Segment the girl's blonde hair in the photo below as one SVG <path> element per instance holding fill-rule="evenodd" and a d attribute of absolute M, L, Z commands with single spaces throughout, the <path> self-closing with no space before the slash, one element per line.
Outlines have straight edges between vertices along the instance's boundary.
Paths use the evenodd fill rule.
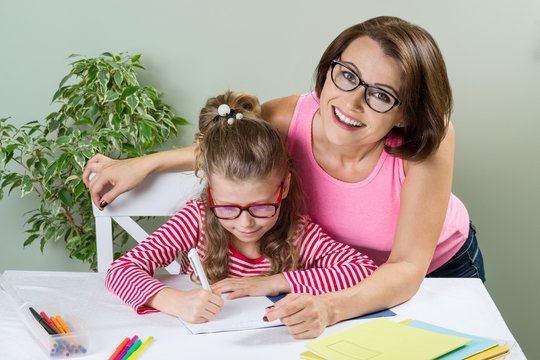
<path fill-rule="evenodd" d="M 245 93 L 228 91 L 224 94 L 208 99 L 206 105 L 201 109 L 199 120 L 199 133 L 196 134 L 195 169 L 197 176 L 202 171 L 208 180 L 214 174 L 219 174 L 229 179 L 242 181 L 251 179 L 262 180 L 275 173 L 284 179 L 291 173 L 291 177 L 288 195 L 282 201 L 277 222 L 260 240 L 260 253 L 271 261 L 271 269 L 268 275 L 296 269 L 297 263 L 296 251 L 292 239 L 297 236 L 299 216 L 304 210 L 303 198 L 296 173 L 293 168 L 284 143 L 276 129 L 261 118 L 261 106 L 256 96 Z M 200 195 L 206 209 L 205 239 L 206 254 L 203 260 L 203 265 L 211 283 L 224 279 L 229 275 L 229 260 L 228 247 L 230 234 L 225 230 L 208 206 L 206 187 Z M 218 114 L 218 107 L 223 104 L 228 105 L 233 113 L 241 113 L 244 118 L 228 123 L 228 117 L 223 117 Z"/>

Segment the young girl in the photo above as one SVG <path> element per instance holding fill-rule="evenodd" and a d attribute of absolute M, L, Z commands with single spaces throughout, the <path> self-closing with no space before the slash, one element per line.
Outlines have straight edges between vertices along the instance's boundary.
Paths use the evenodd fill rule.
<path fill-rule="evenodd" d="M 322 229 L 303 214 L 303 201 L 298 182 L 285 146 L 278 132 L 260 117 L 260 104 L 256 97 L 242 93 L 229 92 L 209 100 L 200 113 L 199 132 L 196 136 L 196 174 L 203 173 L 207 184 L 199 199 L 188 202 L 185 207 L 144 241 L 112 264 L 107 273 L 106 286 L 140 314 L 159 310 L 194 323 L 204 322 L 214 318 L 223 305 L 221 293 L 234 289 L 229 298 L 251 295 L 276 295 L 280 293 L 303 293 L 320 294 L 351 287 L 371 274 L 377 268 L 372 260 L 348 246 L 332 240 Z M 193 273 L 185 255 L 192 247 L 197 249 L 213 291 L 200 289 L 185 291 L 170 288 L 152 277 L 156 268 L 167 266 L 182 253 L 182 272 Z"/>

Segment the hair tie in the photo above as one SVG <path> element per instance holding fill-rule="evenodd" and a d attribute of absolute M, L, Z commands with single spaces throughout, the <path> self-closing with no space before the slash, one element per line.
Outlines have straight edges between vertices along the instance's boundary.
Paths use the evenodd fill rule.
<path fill-rule="evenodd" d="M 229 105 L 225 104 L 221 104 L 218 108 L 218 114 L 214 119 L 214 121 L 216 121 L 220 118 L 226 118 L 229 125 L 233 124 L 235 120 L 240 120 L 243 118 L 243 114 L 234 110 L 231 109 Z"/>

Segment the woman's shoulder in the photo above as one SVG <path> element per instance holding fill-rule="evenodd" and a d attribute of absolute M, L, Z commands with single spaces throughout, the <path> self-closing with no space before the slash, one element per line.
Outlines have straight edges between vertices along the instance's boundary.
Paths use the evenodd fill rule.
<path fill-rule="evenodd" d="M 292 95 L 285 97 L 279 98 L 267 101 L 262 106 L 262 117 L 275 126 L 283 137 L 285 139 L 287 138 L 288 130 L 300 95 Z"/>

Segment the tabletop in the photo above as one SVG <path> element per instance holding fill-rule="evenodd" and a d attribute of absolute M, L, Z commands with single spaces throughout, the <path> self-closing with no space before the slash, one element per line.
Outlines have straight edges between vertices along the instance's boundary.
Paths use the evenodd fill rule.
<path fill-rule="evenodd" d="M 37 308 L 75 318 L 87 331 L 90 342 L 88 355 L 80 359 L 107 359 L 123 338 L 138 335 L 142 340 L 152 335 L 156 340 L 141 354 L 140 359 L 162 359 L 176 356 L 186 359 L 298 359 L 300 353 L 306 350 L 305 341 L 292 339 L 283 326 L 262 329 L 195 335 L 189 334 L 177 318 L 161 313 L 138 315 L 104 287 L 104 273 L 25 271 L 6 271 L 3 276 L 15 289 L 20 297 Z M 392 319 L 396 321 L 413 318 L 466 333 L 506 342 L 513 345 L 512 351 L 505 359 L 527 359 L 524 355 L 482 282 L 478 279 L 428 278 L 423 281 L 418 292 L 411 300 L 392 309 L 396 314 Z M 0 359 L 30 359 L 49 358 L 31 334 L 18 314 L 17 308 L 6 292 L 0 290 Z M 343 322 L 327 328 L 323 335 L 328 335 L 367 320 L 356 319 Z M 176 275 L 159 275 L 164 282 L 173 283 Z"/>

